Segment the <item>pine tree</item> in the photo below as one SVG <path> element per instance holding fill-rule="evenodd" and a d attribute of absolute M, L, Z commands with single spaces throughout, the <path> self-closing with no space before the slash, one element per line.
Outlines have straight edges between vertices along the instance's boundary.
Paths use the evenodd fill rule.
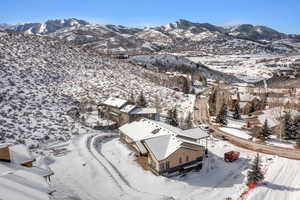
<path fill-rule="evenodd" d="M 171 125 L 177 127 L 178 125 L 178 119 L 177 108 L 175 108 L 177 107 L 173 108 L 172 115 L 172 120 Z"/>
<path fill-rule="evenodd" d="M 262 181 L 263 181 L 264 177 L 264 176 L 261 170 L 261 163 L 260 158 L 258 152 L 252 164 L 251 165 L 247 175 L 247 183 L 250 184 L 254 183 L 258 183 Z"/>
<path fill-rule="evenodd" d="M 189 94 L 190 92 L 190 88 L 187 78 L 185 78 L 183 84 L 183 88 L 182 89 L 185 94 Z"/>
<path fill-rule="evenodd" d="M 189 129 L 193 127 L 193 125 L 192 116 L 190 112 L 189 112 L 187 117 L 186 118 L 184 123 L 185 125 L 185 129 Z"/>
<path fill-rule="evenodd" d="M 264 141 L 269 138 L 272 133 L 272 132 L 268 125 L 268 121 L 266 119 L 264 123 L 264 124 L 260 130 L 259 130 L 257 134 L 257 138 L 262 139 L 260 140 Z"/>
<path fill-rule="evenodd" d="M 142 91 L 138 97 L 136 104 L 141 107 L 146 107 L 147 106 L 147 102 L 143 94 L 143 93 Z"/>
<path fill-rule="evenodd" d="M 286 139 L 296 139 L 298 134 L 298 131 L 300 127 L 300 123 L 296 120 L 293 120 L 290 113 L 288 111 L 283 117 L 283 137 Z"/>
<path fill-rule="evenodd" d="M 172 124 L 173 112 L 171 108 L 169 111 L 168 109 L 167 116 L 165 123 L 166 121 L 166 123 L 171 125 Z"/>
<path fill-rule="evenodd" d="M 300 150 L 300 131 L 298 131 L 298 134 L 296 140 L 296 148 L 299 148 Z"/>
<path fill-rule="evenodd" d="M 240 107 L 238 101 L 236 104 L 235 102 L 234 109 L 233 118 L 236 119 L 241 119 L 240 111 Z"/>
<path fill-rule="evenodd" d="M 216 115 L 216 107 L 217 95 L 217 91 L 218 91 L 216 87 L 214 87 L 211 91 L 209 95 L 209 99 L 208 101 L 209 107 L 209 111 L 210 115 Z"/>
<path fill-rule="evenodd" d="M 166 124 L 167 123 L 173 126 L 177 127 L 179 125 L 178 122 L 177 109 L 175 108 L 177 107 L 173 108 L 170 110 L 168 110 L 168 114 L 166 115 L 168 115 L 166 120 Z"/>
<path fill-rule="evenodd" d="M 216 117 L 216 122 L 221 124 L 223 125 L 227 125 L 227 106 L 224 102 L 221 108 Z"/>

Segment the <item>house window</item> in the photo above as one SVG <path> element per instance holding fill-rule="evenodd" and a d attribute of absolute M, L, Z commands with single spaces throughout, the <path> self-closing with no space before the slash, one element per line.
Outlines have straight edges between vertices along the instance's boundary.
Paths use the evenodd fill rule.
<path fill-rule="evenodd" d="M 160 166 L 160 171 L 164 171 L 166 169 L 165 166 L 166 168 L 165 164 L 166 163 L 161 163 Z"/>
<path fill-rule="evenodd" d="M 182 158 L 180 156 L 179 160 L 179 164 L 183 163 L 182 162 Z"/>
<path fill-rule="evenodd" d="M 189 158 L 190 157 L 186 156 L 186 162 L 189 162 Z"/>
<path fill-rule="evenodd" d="M 169 169 L 170 167 L 170 162 L 168 160 L 166 163 L 166 169 Z"/>

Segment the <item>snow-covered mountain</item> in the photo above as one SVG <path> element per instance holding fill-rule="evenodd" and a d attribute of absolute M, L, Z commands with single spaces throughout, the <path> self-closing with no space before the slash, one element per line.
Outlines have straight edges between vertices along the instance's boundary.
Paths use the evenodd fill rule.
<path fill-rule="evenodd" d="M 226 31 L 229 35 L 237 37 L 244 39 L 254 40 L 259 41 L 269 41 L 278 40 L 286 38 L 288 38 L 288 35 L 279 32 L 275 30 L 265 26 L 256 26 L 249 24 L 240 24 L 242 25 L 238 25 L 227 28 Z"/>
<path fill-rule="evenodd" d="M 133 28 L 116 25 L 93 25 L 81 20 L 73 19 L 68 19 L 64 20 L 50 20 L 43 24 L 37 23 L 10 26 L 5 30 L 9 31 L 36 34 L 42 34 L 67 40 L 77 44 L 91 47 L 100 52 L 123 52 L 135 54 L 160 51 L 171 52 L 195 51 L 198 55 L 216 54 L 220 55 L 235 54 L 261 54 L 265 53 L 272 54 L 277 54 L 298 53 L 300 44 L 299 35 L 291 35 L 285 34 L 264 26 L 256 26 L 245 24 L 228 27 L 223 27 L 214 25 L 207 23 L 196 23 L 181 19 L 163 26 L 143 28 Z"/>
<path fill-rule="evenodd" d="M 76 18 L 72 18 L 68 19 L 63 19 L 49 20 L 44 23 L 25 23 L 23 24 L 11 25 L 3 29 L 9 32 L 18 32 L 30 34 L 39 34 L 44 35 L 55 32 L 56 31 L 63 28 L 77 28 L 83 25 L 85 25 L 89 24 L 89 23 L 83 20 L 75 19 Z"/>

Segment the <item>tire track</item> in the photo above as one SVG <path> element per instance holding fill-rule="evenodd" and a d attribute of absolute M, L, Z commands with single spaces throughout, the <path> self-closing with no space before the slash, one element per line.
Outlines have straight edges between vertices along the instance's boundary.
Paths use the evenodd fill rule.
<path fill-rule="evenodd" d="M 141 197 L 141 193 L 143 198 L 146 195 L 148 195 L 154 199 L 174 200 L 174 198 L 173 197 L 169 197 L 162 194 L 153 194 L 146 192 L 141 191 L 133 187 L 129 182 L 122 174 L 113 163 L 106 158 L 101 151 L 98 150 L 99 147 L 101 150 L 101 143 L 106 142 L 114 138 L 119 137 L 116 135 L 107 135 L 101 136 L 93 135 L 88 138 L 87 143 L 87 147 L 90 153 L 105 170 L 108 174 L 113 180 L 120 189 L 125 193 L 130 196 Z M 100 155 L 103 160 L 102 160 L 98 158 L 94 151 L 96 151 L 99 157 Z M 137 198 L 140 199 L 144 199 L 142 198 Z M 111 170 L 112 168 L 113 172 Z"/>

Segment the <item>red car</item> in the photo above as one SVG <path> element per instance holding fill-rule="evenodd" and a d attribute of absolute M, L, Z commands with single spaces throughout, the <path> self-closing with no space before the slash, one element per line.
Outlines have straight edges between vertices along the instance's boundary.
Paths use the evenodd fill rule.
<path fill-rule="evenodd" d="M 227 162 L 231 162 L 237 160 L 239 158 L 240 152 L 235 151 L 232 151 L 224 153 L 224 160 Z"/>

